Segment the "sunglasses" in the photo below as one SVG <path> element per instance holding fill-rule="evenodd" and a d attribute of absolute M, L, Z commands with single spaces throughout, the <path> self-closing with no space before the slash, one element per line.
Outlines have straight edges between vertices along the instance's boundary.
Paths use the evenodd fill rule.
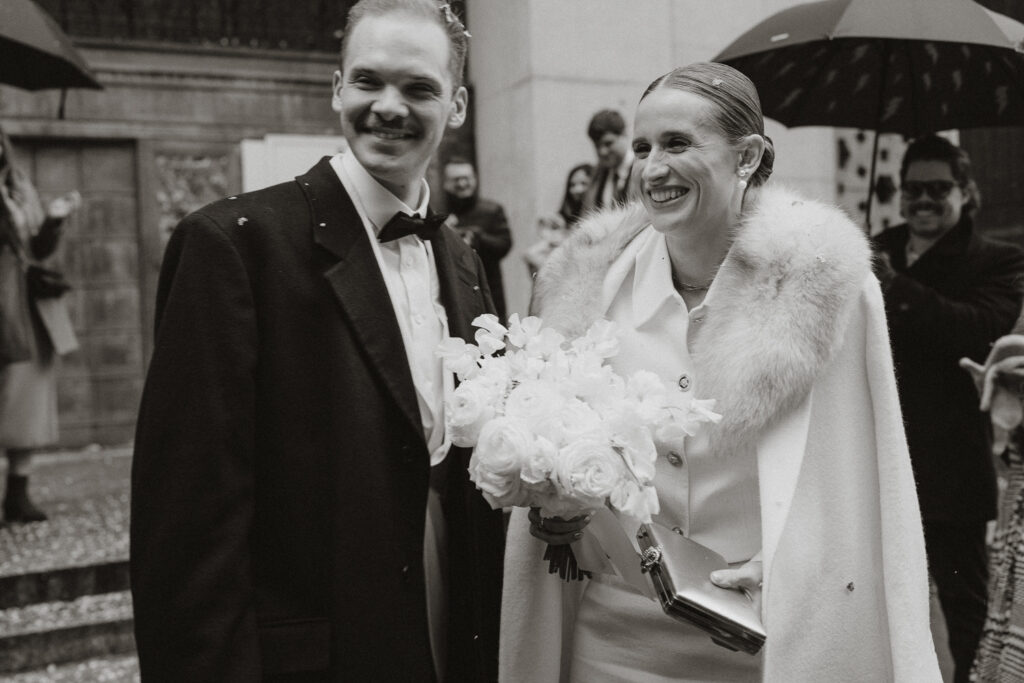
<path fill-rule="evenodd" d="M 946 198 L 957 185 L 954 181 L 946 180 L 932 180 L 928 181 L 905 181 L 901 187 L 901 194 L 907 199 L 914 200 L 920 197 L 925 193 L 934 200 L 938 201 Z"/>

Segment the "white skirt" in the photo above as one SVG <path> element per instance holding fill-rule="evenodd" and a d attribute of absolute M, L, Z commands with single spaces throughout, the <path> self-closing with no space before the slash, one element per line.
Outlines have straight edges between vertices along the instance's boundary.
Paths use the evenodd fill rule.
<path fill-rule="evenodd" d="M 571 677 L 572 683 L 661 683 L 725 681 L 734 682 L 761 681 L 762 656 L 732 651 L 715 644 L 703 631 L 667 616 L 659 604 L 640 594 L 627 584 L 614 577 L 602 575 L 599 580 L 592 580 L 585 590 L 575 625 Z"/>

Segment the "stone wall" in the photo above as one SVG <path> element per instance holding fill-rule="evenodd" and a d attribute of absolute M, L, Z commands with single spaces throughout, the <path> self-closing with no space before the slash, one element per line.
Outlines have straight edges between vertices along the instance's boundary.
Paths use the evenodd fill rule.
<path fill-rule="evenodd" d="M 32 173 L 44 199 L 77 187 L 84 197 L 83 208 L 68 221 L 64 242 L 53 260 L 76 286 L 68 298 L 82 348 L 64 358 L 60 370 L 61 447 L 75 447 L 91 443 L 118 444 L 130 441 L 152 339 L 153 302 L 162 254 L 170 233 L 183 215 L 214 199 L 240 191 L 239 141 L 273 134 L 336 135 L 338 117 L 330 108 L 330 84 L 337 57 L 329 53 L 217 49 L 79 41 L 81 51 L 106 89 L 99 91 L 75 90 L 68 92 L 65 119 L 57 119 L 58 91 L 29 92 L 0 86 L 0 122 L 16 143 L 22 163 Z"/>

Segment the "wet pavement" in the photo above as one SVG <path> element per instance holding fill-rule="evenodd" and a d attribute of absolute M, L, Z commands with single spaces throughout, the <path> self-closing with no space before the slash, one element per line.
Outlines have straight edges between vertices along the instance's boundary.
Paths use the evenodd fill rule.
<path fill-rule="evenodd" d="M 80 451 L 38 455 L 30 481 L 31 498 L 51 517 L 48 521 L 30 524 L 4 524 L 0 529 L 0 661 L 0 683 L 75 683 L 96 682 L 127 683 L 139 680 L 131 632 L 131 605 L 127 582 L 130 447 L 101 449 L 94 447 Z"/>

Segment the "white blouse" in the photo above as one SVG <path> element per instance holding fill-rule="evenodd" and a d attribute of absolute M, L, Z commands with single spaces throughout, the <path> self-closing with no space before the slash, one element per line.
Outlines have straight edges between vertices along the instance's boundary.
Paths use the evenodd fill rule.
<path fill-rule="evenodd" d="M 618 324 L 621 332 L 619 354 L 609 361 L 617 373 L 623 376 L 642 369 L 656 373 L 667 382 L 699 398 L 715 398 L 701 393 L 689 347 L 707 317 L 714 315 L 715 286 L 713 282 L 702 304 L 690 311 L 673 286 L 668 251 L 664 235 L 649 228 L 637 238 L 634 246 L 610 272 L 606 284 L 606 301 L 610 300 L 606 317 Z M 683 534 L 715 550 L 731 563 L 748 560 L 761 549 L 760 508 L 756 456 L 753 449 L 727 457 L 715 457 L 710 454 L 706 435 L 700 433 L 682 443 L 656 443 L 658 452 L 655 483 L 662 511 L 653 520 L 670 528 L 679 527 Z"/>

